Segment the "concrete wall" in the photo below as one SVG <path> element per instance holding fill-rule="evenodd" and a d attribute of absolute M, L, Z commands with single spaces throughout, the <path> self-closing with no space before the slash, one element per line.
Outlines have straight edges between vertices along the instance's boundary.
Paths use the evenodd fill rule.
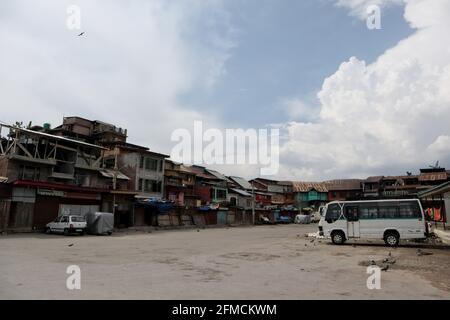
<path fill-rule="evenodd" d="M 144 153 L 142 154 L 138 152 L 130 152 L 122 151 L 118 158 L 118 166 L 121 172 L 122 172 L 130 178 L 128 182 L 128 190 L 135 191 L 139 190 L 139 179 L 161 181 L 161 192 L 148 192 L 140 191 L 140 195 L 144 196 L 153 197 L 158 197 L 162 198 L 164 190 L 164 169 L 165 165 L 163 161 L 162 167 L 163 171 L 157 171 L 147 170 L 144 168 L 140 169 L 140 161 L 141 155 L 150 158 L 157 160 L 164 161 L 164 159 L 160 157 L 149 155 Z"/>

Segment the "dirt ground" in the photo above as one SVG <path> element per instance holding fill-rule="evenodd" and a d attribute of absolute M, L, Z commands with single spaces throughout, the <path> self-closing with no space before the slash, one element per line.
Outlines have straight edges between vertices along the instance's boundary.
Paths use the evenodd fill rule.
<path fill-rule="evenodd" d="M 142 232 L 119 233 L 109 237 L 30 234 L 0 236 L 0 299 L 270 299 L 450 299 L 450 246 L 407 243 L 395 249 L 386 248 L 382 242 L 350 242 L 342 246 L 331 245 L 329 241 L 307 238 L 304 234 L 316 231 L 317 225 L 278 225 L 274 226 L 240 227 Z M 388 270 L 381 273 L 381 290 L 367 290 L 366 263 L 372 260 L 381 261 L 390 255 L 396 262 L 390 265 Z M 81 290 L 67 290 L 66 285 L 66 270 L 69 265 L 78 265 L 81 270 Z"/>

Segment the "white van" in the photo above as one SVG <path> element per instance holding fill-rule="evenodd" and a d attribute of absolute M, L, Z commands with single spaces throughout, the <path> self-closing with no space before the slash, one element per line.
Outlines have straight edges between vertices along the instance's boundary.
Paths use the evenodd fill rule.
<path fill-rule="evenodd" d="M 362 201 L 338 201 L 327 204 L 325 211 L 325 215 L 321 220 L 319 224 L 319 233 L 326 237 L 331 237 L 333 244 L 342 244 L 347 240 L 353 238 L 370 239 L 383 239 L 388 246 L 397 246 L 401 239 L 426 239 L 428 230 L 423 211 L 420 201 L 416 199 L 407 199 L 405 200 L 384 200 Z"/>

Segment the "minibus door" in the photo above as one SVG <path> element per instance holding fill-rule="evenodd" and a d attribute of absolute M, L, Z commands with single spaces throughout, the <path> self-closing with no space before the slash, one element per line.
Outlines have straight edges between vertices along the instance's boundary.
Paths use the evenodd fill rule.
<path fill-rule="evenodd" d="M 345 215 L 347 219 L 347 234 L 349 238 L 355 238 L 360 237 L 360 230 L 359 213 L 358 206 L 346 206 L 345 209 Z"/>

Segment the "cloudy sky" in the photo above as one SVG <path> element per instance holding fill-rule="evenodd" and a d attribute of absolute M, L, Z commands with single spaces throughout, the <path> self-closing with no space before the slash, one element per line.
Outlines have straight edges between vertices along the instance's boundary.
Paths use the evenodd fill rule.
<path fill-rule="evenodd" d="M 2 0 L 0 7 L 0 120 L 11 123 L 18 121 L 58 125 L 64 116 L 75 115 L 107 121 L 129 129 L 129 142 L 143 144 L 158 152 L 170 153 L 174 143 L 170 141 L 171 133 L 178 128 L 192 129 L 194 120 L 202 120 L 208 128 L 265 128 L 276 127 L 281 129 L 280 170 L 277 177 L 283 179 L 316 180 L 346 177 L 364 177 L 377 174 L 402 174 L 439 161 L 444 166 L 450 167 L 450 43 L 447 39 L 450 28 L 450 0 L 154 0 L 110 1 Z M 369 30 L 366 26 L 366 7 L 371 4 L 381 5 L 382 30 Z M 74 3 L 81 9 L 81 37 L 77 36 L 80 30 L 67 29 L 67 8 Z M 250 177 L 258 174 L 258 166 L 228 166 L 219 168 L 226 173 Z"/>

